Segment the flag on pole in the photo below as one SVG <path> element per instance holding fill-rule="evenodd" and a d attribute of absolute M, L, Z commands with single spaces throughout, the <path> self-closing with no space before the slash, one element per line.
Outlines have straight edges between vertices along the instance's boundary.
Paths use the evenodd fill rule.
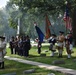
<path fill-rule="evenodd" d="M 70 30 L 71 32 L 72 30 L 72 24 L 71 26 L 72 20 L 69 15 L 69 10 L 66 4 L 66 8 L 63 19 L 65 22 L 65 24 L 66 28 Z"/>
<path fill-rule="evenodd" d="M 47 39 L 50 38 L 51 34 L 51 32 L 49 26 L 51 26 L 50 20 L 49 19 L 47 15 L 46 16 L 46 27 L 45 25 L 46 34 L 45 38 Z"/>
<path fill-rule="evenodd" d="M 46 25 L 49 26 L 51 25 L 51 23 L 49 19 L 47 13 L 46 16 Z"/>
<path fill-rule="evenodd" d="M 40 42 L 43 42 L 44 36 L 44 34 L 43 33 L 37 25 L 35 25 L 35 26 L 38 36 Z"/>

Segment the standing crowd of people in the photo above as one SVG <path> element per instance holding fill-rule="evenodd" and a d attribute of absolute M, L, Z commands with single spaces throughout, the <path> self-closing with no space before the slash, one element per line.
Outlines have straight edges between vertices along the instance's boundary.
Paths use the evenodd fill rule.
<path fill-rule="evenodd" d="M 68 59 L 69 58 L 71 58 L 71 54 L 73 51 L 72 52 L 73 46 L 73 38 L 72 33 L 68 33 L 65 37 L 64 34 L 64 32 L 60 31 L 59 32 L 59 36 L 58 34 L 57 38 L 55 34 L 51 34 L 53 35 L 49 38 L 50 47 L 49 48 L 51 51 L 51 56 L 54 56 L 54 52 L 55 52 L 57 48 L 58 50 L 58 57 L 62 57 L 63 55 L 63 50 L 65 46 L 66 50 Z"/>
<path fill-rule="evenodd" d="M 54 54 L 57 49 L 58 51 L 58 56 L 59 58 L 63 56 L 63 50 L 65 46 L 66 50 L 68 59 L 69 58 L 71 58 L 71 54 L 73 51 L 72 52 L 73 46 L 73 38 L 72 33 L 68 33 L 65 37 L 64 34 L 64 32 L 60 31 L 59 30 L 59 35 L 57 36 L 54 34 L 53 33 L 49 39 L 48 38 L 50 45 L 49 50 L 51 50 L 51 56 L 52 56 L 56 55 Z M 29 55 L 29 51 L 31 47 L 30 40 L 29 36 L 27 34 L 27 36 L 13 37 L 11 37 L 11 39 L 9 43 L 10 45 L 11 54 L 19 54 L 17 55 L 28 57 Z M 0 37 L 0 68 L 3 69 L 4 67 L 4 56 L 5 56 L 7 52 L 6 51 L 6 45 L 7 43 L 5 37 L 1 36 Z M 38 40 L 37 39 L 38 45 L 38 54 L 41 54 L 41 50 L 42 44 L 41 46 L 42 43 Z"/>
<path fill-rule="evenodd" d="M 31 47 L 30 40 L 29 36 L 28 35 L 26 36 L 15 37 L 11 37 L 11 39 L 9 43 L 10 45 L 11 54 L 19 54 L 17 55 L 28 57 L 29 55 L 29 51 Z"/>

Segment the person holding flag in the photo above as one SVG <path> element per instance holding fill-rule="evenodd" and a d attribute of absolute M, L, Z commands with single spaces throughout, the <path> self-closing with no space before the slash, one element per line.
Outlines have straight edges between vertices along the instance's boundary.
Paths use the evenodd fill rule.
<path fill-rule="evenodd" d="M 49 50 L 51 50 L 51 55 L 49 56 L 53 57 L 54 55 L 55 50 L 56 52 L 56 45 L 55 47 L 56 39 L 56 35 L 55 34 L 51 34 L 51 37 L 49 39 L 50 47 L 49 45 Z"/>
<path fill-rule="evenodd" d="M 34 24 L 36 31 L 38 35 L 38 54 L 42 53 L 41 52 L 41 48 L 42 46 L 41 45 L 43 41 L 44 37 L 44 34 L 43 33 L 37 25 L 35 21 Z"/>
<path fill-rule="evenodd" d="M 65 41 L 66 47 L 65 45 L 66 49 L 68 58 L 71 58 L 71 54 L 73 51 L 72 52 L 73 48 L 73 38 L 72 33 L 68 32 L 70 33 L 67 33 L 67 35 L 65 39 Z"/>

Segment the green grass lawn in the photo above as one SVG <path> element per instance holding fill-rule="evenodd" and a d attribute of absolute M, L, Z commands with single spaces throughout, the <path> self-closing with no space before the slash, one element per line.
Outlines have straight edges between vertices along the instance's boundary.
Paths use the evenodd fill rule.
<path fill-rule="evenodd" d="M 65 64 L 60 64 L 56 66 L 66 67 L 65 68 L 75 69 L 76 70 L 75 64 L 76 66 L 75 62 L 76 64 L 76 62 L 72 61 L 75 59 L 76 59 L 76 51 L 75 50 L 76 48 L 73 49 L 74 53 L 72 54 L 72 58 L 71 59 L 67 59 L 67 57 L 66 50 L 64 48 L 63 54 L 63 58 L 58 58 L 57 56 L 59 55 L 57 55 L 54 57 L 50 57 L 51 50 L 50 52 L 48 48 L 50 46 L 48 45 L 44 45 L 46 46 L 42 46 L 42 53 L 41 51 L 42 54 L 46 53 L 46 57 L 41 57 L 37 52 L 37 47 L 32 47 L 30 51 L 30 55 L 29 58 L 26 58 L 22 56 L 23 57 L 16 55 L 11 55 L 10 53 L 10 49 L 8 47 L 7 51 L 7 55 L 13 57 L 21 58 L 27 60 L 25 59 L 30 60 L 40 62 L 48 64 L 52 64 L 52 61 L 57 60 L 64 60 L 65 62 Z M 43 51 L 48 50 L 48 52 L 45 52 Z"/>
<path fill-rule="evenodd" d="M 23 75 L 23 72 L 23 71 L 31 69 L 35 69 L 35 72 L 30 74 L 24 74 L 25 75 L 48 75 L 50 73 L 54 73 L 56 75 L 65 75 L 61 73 L 48 70 L 39 68 L 36 66 L 29 65 L 17 62 L 9 60 L 6 60 L 5 58 L 5 69 L 0 69 L 0 75 L 12 73 L 16 73 L 16 75 Z"/>

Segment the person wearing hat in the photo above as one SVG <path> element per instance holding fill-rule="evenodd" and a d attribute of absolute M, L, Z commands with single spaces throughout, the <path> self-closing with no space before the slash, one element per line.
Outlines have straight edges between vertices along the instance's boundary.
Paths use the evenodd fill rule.
<path fill-rule="evenodd" d="M 4 69 L 4 57 L 6 54 L 6 44 L 5 37 L 1 36 L 0 37 L 0 68 L 3 69 Z"/>
<path fill-rule="evenodd" d="M 62 57 L 63 48 L 64 44 L 65 38 L 63 34 L 65 33 L 61 31 L 59 31 L 59 36 L 57 37 L 57 41 L 58 47 L 57 45 L 58 51 L 59 56 L 57 57 Z"/>
<path fill-rule="evenodd" d="M 73 43 L 72 45 L 73 41 L 72 33 L 67 33 L 67 37 L 66 35 L 65 40 L 66 47 L 65 45 L 68 57 L 69 58 L 71 58 L 72 48 L 73 50 Z"/>
<path fill-rule="evenodd" d="M 49 45 L 49 50 L 51 50 L 51 55 L 53 58 L 54 54 L 55 50 L 56 52 L 55 42 L 56 44 L 56 35 L 54 34 L 53 33 L 49 39 L 50 47 Z"/>

